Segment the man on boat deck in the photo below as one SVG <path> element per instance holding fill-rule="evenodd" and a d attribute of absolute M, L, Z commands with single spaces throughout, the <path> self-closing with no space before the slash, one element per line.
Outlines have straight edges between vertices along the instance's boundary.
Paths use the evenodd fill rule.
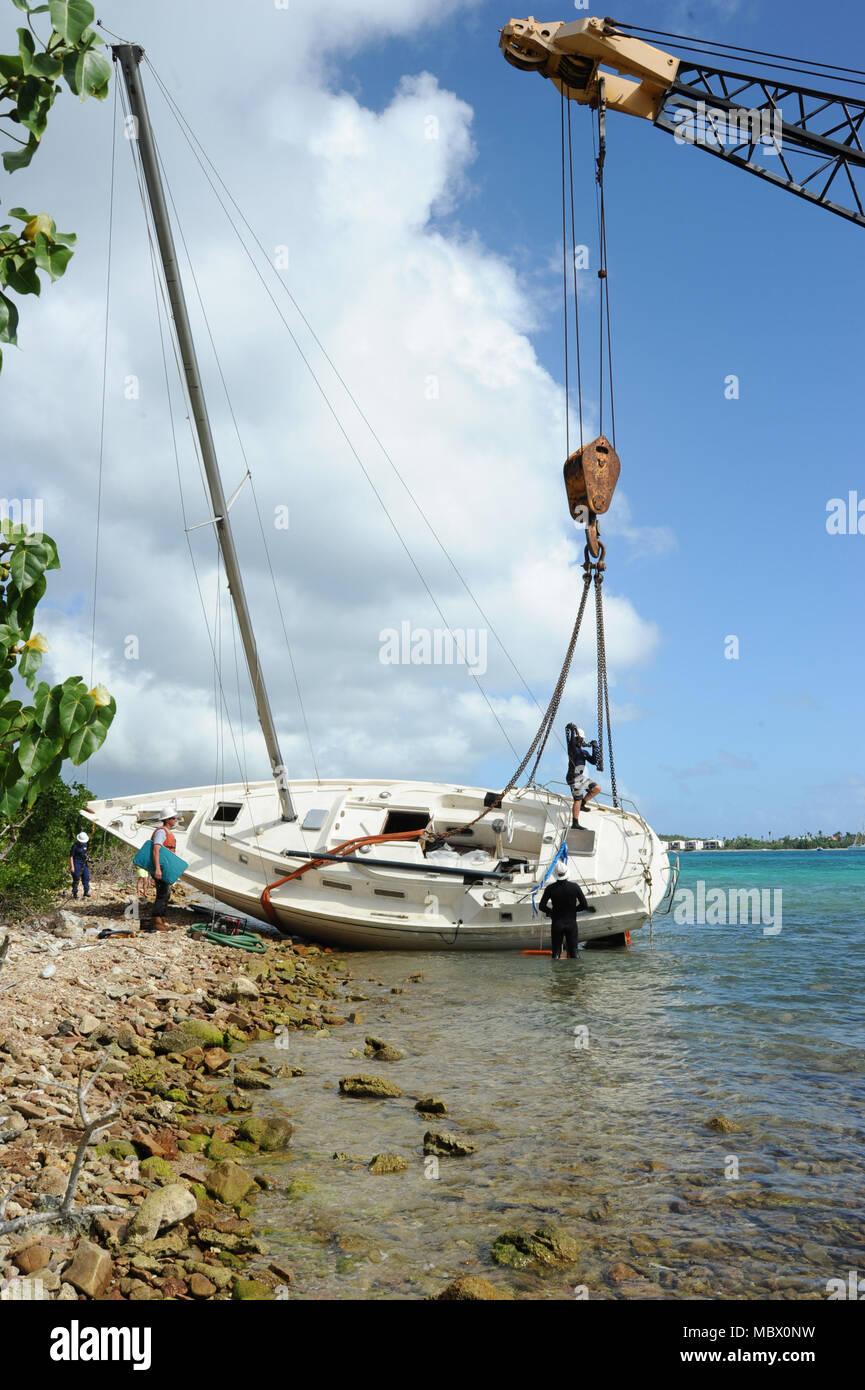
<path fill-rule="evenodd" d="M 178 820 L 175 811 L 167 810 L 163 816 L 161 826 L 154 831 L 151 838 L 153 846 L 153 875 L 156 885 L 156 894 L 150 924 L 151 929 L 159 931 L 171 930 L 165 920 L 164 914 L 168 906 L 171 889 L 170 883 L 164 878 L 160 862 L 160 852 L 162 848 L 174 853 L 176 849 L 176 839 L 172 831 Z"/>
<path fill-rule="evenodd" d="M 573 799 L 572 818 L 572 828 L 579 828 L 579 814 L 588 801 L 598 794 L 600 786 L 588 777 L 585 770 L 586 761 L 597 767 L 600 751 L 595 739 L 586 745 L 585 731 L 570 722 L 566 727 L 566 739 L 569 762 L 566 780 L 571 790 Z"/>
<path fill-rule="evenodd" d="M 562 944 L 566 944 L 568 959 L 576 958 L 579 939 L 577 912 L 584 911 L 594 913 L 596 908 L 588 905 L 584 894 L 579 884 L 567 878 L 567 864 L 560 859 L 556 865 L 556 879 L 546 887 L 540 902 L 540 909 L 551 918 L 552 950 L 552 960 L 561 960 Z"/>

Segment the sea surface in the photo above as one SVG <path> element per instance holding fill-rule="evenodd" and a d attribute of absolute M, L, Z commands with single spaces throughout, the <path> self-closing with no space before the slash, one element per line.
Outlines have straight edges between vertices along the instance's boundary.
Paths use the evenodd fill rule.
<path fill-rule="evenodd" d="M 365 1027 L 289 1034 L 287 1051 L 267 1043 L 268 1056 L 304 1066 L 306 1073 L 256 1097 L 261 1109 L 289 1116 L 297 1128 L 290 1155 L 271 1158 L 266 1166 L 279 1188 L 263 1195 L 258 1217 L 270 1243 L 295 1270 L 289 1298 L 425 1298 L 462 1274 L 481 1274 L 521 1297 L 544 1299 L 597 1298 L 826 1299 L 828 1281 L 865 1273 L 862 1218 L 865 1201 L 862 948 L 865 919 L 865 851 L 694 853 L 682 855 L 678 916 L 703 889 L 781 889 L 781 923 L 688 923 L 661 916 L 624 951 L 582 951 L 573 963 L 507 953 L 347 954 Z M 565 1268 L 515 1271 L 492 1262 L 491 1243 L 509 1229 L 533 1230 L 553 1221 L 579 1241 L 580 1260 Z M 339 1096 L 338 1078 L 361 1072 L 384 1076 L 402 1087 L 401 1099 L 366 1102 Z M 421 1145 L 427 1129 L 448 1131 L 477 1145 L 474 1155 L 425 1163 Z M 382 1064 L 352 1054 L 368 1032 L 404 1050 L 403 1061 Z M 402 1174 L 373 1176 L 365 1165 L 380 1152 L 404 1155 L 410 1167 Z M 445 1099 L 449 1114 L 431 1119 L 414 1111 L 414 1099 L 430 1094 Z"/>

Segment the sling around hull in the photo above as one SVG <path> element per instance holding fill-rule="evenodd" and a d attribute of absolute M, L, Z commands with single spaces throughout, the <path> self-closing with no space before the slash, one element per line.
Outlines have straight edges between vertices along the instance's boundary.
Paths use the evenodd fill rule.
<path fill-rule="evenodd" d="M 549 921 L 534 911 L 532 900 L 566 840 L 569 876 L 581 884 L 594 913 L 579 915 L 580 939 L 589 940 L 639 929 L 660 906 L 670 883 L 670 868 L 665 848 L 636 813 L 601 805 L 583 812 L 581 831 L 570 832 L 571 800 L 534 786 L 514 792 L 473 828 L 468 825 L 484 807 L 485 789 L 426 783 L 363 780 L 292 783 L 297 821 L 283 822 L 273 783 L 192 788 L 90 802 L 84 815 L 136 850 L 148 839 L 166 806 L 178 811 L 177 850 L 189 864 L 182 881 L 235 910 L 316 942 L 345 949 L 427 950 L 524 950 L 548 945 Z M 431 824 L 445 843 L 425 854 L 416 840 L 377 839 Z M 270 890 L 270 914 L 262 903 L 262 892 L 323 854 L 331 856 Z M 344 858 L 334 854 L 339 845 L 365 836 L 377 840 Z"/>

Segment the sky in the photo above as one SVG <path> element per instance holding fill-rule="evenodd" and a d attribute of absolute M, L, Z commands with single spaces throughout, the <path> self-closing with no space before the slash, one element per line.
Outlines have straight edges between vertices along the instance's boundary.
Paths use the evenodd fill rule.
<path fill-rule="evenodd" d="M 510 12 L 490 0 L 191 0 L 109 0 L 98 13 L 112 31 L 140 43 L 263 247 L 247 258 L 148 68 L 143 73 L 158 145 L 195 276 L 184 270 L 226 492 L 252 472 L 231 513 L 286 766 L 292 776 L 390 776 L 501 787 L 523 757 L 560 671 L 579 596 L 583 538 L 568 515 L 560 468 L 566 458 L 562 329 L 560 107 L 553 84 L 508 67 L 496 44 Z M 605 193 L 620 486 L 605 520 L 607 641 L 618 787 L 662 834 L 759 836 L 856 829 L 864 824 L 862 578 L 865 534 L 828 534 L 830 499 L 865 495 L 861 434 L 863 230 L 627 116 L 609 114 Z M 85 780 L 101 796 L 267 776 L 267 762 L 208 525 L 185 529 L 209 518 L 172 363 L 169 409 L 148 245 L 120 110 L 63 95 L 32 168 L 0 179 L 0 203 L 48 211 L 80 241 L 65 278 L 21 306 L 20 351 L 8 349 L 1 378 L 0 495 L 37 500 L 62 556 L 38 620 L 50 643 L 46 677 L 90 676 L 95 550 L 99 546 L 93 673 L 118 699 L 117 721 Z M 616 19 L 765 50 L 851 63 L 865 50 L 865 13 L 830 0 L 815 33 L 812 6 L 756 0 L 617 0 Z M 573 109 L 577 242 L 588 247 L 589 268 L 580 274 L 585 436 L 600 427 L 596 350 L 598 244 L 590 112 Z M 595 645 L 588 620 L 539 778 L 562 790 L 564 721 L 595 731 Z M 420 660 L 446 627 L 473 663 Z M 13 49 L 17 12 L 3 3 L 0 51 Z M 103 355 L 107 364 L 101 496 L 99 500 Z M 115 165 L 112 235 L 108 238 L 112 148 Z M 586 17 L 562 3 L 555 18 Z M 215 697 L 214 647 L 224 695 Z"/>

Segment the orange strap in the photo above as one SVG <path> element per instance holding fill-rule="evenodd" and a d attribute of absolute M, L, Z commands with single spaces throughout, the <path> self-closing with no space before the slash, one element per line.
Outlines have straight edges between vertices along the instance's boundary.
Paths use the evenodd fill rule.
<path fill-rule="evenodd" d="M 393 841 L 414 840 L 419 839 L 427 833 L 426 829 L 363 837 L 356 837 L 337 846 L 331 853 L 336 855 L 345 856 L 362 845 Z M 327 864 L 330 859 L 311 859 L 303 864 L 295 871 L 268 884 L 261 894 L 260 901 L 267 918 L 274 925 L 278 925 L 278 920 L 270 898 L 271 890 L 299 877 L 309 870 Z"/>

